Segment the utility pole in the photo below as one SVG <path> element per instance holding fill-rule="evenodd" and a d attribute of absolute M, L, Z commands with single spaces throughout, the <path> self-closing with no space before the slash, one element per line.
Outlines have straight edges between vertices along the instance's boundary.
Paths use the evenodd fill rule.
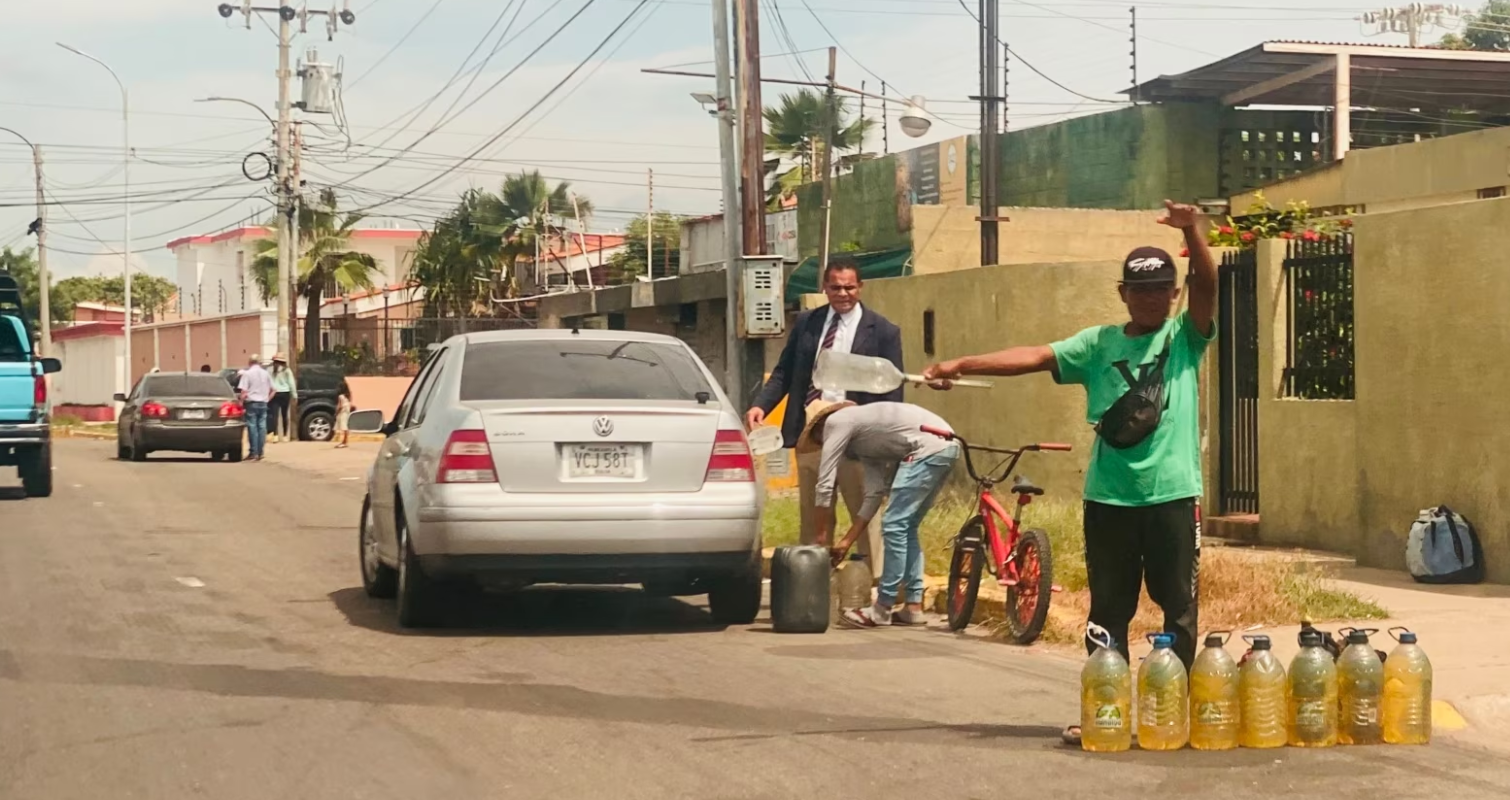
<path fill-rule="evenodd" d="M 646 242 L 647 256 L 646 261 L 647 275 L 652 281 L 654 278 L 654 243 L 653 239 L 654 231 L 653 175 L 653 169 L 647 169 L 647 206 L 646 229 Z"/>
<path fill-rule="evenodd" d="M 0 127 L 0 131 L 7 132 L 17 137 L 31 149 L 33 157 L 37 219 L 28 227 L 28 232 L 37 235 L 37 250 L 40 316 L 39 321 L 39 356 L 51 356 L 50 309 L 50 275 L 48 270 L 46 240 L 46 204 L 44 190 L 43 167 L 41 148 L 18 132 L 10 128 Z"/>
<path fill-rule="evenodd" d="M 761 53 L 759 27 L 759 0 L 735 0 L 738 19 L 738 64 L 741 149 L 741 188 L 742 250 L 745 255 L 766 254 L 765 213 L 765 182 Z"/>
<path fill-rule="evenodd" d="M 824 139 L 821 154 L 823 213 L 821 222 L 820 249 L 818 256 L 818 268 L 820 276 L 828 260 L 831 248 L 831 236 L 833 189 L 833 165 L 831 153 L 837 125 L 835 110 L 836 75 L 837 61 L 837 47 L 829 47 L 823 127 Z M 982 0 L 983 4 L 988 0 Z"/>
<path fill-rule="evenodd" d="M 299 219 L 302 196 L 302 122 L 293 125 L 289 203 L 290 207 L 287 219 L 288 239 L 290 248 L 288 277 L 280 296 L 286 294 L 289 299 L 289 310 L 287 334 L 291 346 L 284 348 L 289 369 L 296 377 L 299 362 L 297 296 L 298 266 L 300 243 Z M 279 441 L 298 440 L 298 382 L 296 378 L 289 399 L 289 429 Z"/>
<path fill-rule="evenodd" d="M 743 356 L 738 335 L 743 263 L 737 156 L 735 141 L 735 123 L 733 90 L 730 72 L 730 24 L 728 0 L 712 0 L 712 21 L 714 40 L 715 82 L 719 134 L 724 222 L 726 283 L 725 390 L 733 403 L 742 408 L 747 401 L 741 382 Z"/>
<path fill-rule="evenodd" d="M 997 90 L 998 66 L 998 3 L 994 0 L 980 0 L 980 15 L 982 20 L 980 77 L 981 127 L 981 164 L 980 231 L 981 250 L 980 265 L 988 266 L 997 264 L 999 255 L 998 226 L 999 201 L 998 194 L 999 168 L 998 103 L 1002 102 Z"/>

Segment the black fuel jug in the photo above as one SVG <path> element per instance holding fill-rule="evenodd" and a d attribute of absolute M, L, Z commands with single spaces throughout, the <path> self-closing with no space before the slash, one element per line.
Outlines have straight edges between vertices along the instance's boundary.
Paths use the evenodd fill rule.
<path fill-rule="evenodd" d="M 830 583 L 831 575 L 830 552 L 826 547 L 811 545 L 807 546 L 786 546 L 776 548 L 771 563 L 771 614 L 774 631 L 784 633 L 821 633 L 827 630 L 830 620 Z"/>

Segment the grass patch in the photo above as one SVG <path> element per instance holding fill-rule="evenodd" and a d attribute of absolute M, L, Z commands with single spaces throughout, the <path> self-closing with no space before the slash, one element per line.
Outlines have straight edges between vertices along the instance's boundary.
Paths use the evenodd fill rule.
<path fill-rule="evenodd" d="M 1326 573 L 1280 554 L 1210 545 L 1203 550 L 1200 576 L 1201 630 L 1240 630 L 1256 625 L 1296 624 L 1303 619 L 1314 621 L 1384 619 L 1388 611 L 1370 600 L 1330 587 Z M 1076 645 L 1082 640 L 1089 605 L 1084 558 L 1083 507 L 1077 502 L 1039 499 L 1022 510 L 1024 527 L 1045 529 L 1051 542 L 1055 582 L 1065 589 L 1054 596 L 1043 641 Z M 929 575 L 947 576 L 954 534 L 975 512 L 974 498 L 963 494 L 947 494 L 938 501 L 921 526 L 920 536 Z M 766 547 L 796 544 L 800 527 L 800 511 L 796 494 L 770 497 L 763 517 Z M 1135 638 L 1163 630 L 1162 612 L 1144 594 L 1130 630 Z M 986 598 L 991 587 L 983 586 L 979 607 L 1000 616 L 1000 601 Z M 841 532 L 848 526 L 847 514 L 840 503 Z"/>
<path fill-rule="evenodd" d="M 65 428 L 82 427 L 85 423 L 84 419 L 76 415 L 63 413 L 52 415 L 50 419 L 50 427 Z"/>

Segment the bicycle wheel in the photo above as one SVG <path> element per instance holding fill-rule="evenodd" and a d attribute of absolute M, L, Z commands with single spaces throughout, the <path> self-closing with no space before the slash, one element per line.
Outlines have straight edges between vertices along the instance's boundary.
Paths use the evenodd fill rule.
<path fill-rule="evenodd" d="M 1044 627 L 1052 592 L 1052 557 L 1047 533 L 1039 529 L 1024 530 L 1015 548 L 1014 557 L 1018 578 L 1016 584 L 1006 588 L 1006 617 L 1012 641 L 1018 644 L 1030 644 L 1038 638 Z"/>
<path fill-rule="evenodd" d="M 947 621 L 951 630 L 960 631 L 971 623 L 977 598 L 985 556 L 982 544 L 983 528 L 981 518 L 975 517 L 965 523 L 954 540 L 948 587 Z"/>

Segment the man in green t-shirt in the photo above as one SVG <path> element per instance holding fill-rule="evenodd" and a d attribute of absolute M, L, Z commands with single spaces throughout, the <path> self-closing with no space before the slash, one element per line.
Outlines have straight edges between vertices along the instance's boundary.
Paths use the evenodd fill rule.
<path fill-rule="evenodd" d="M 948 379 L 966 375 L 1014 376 L 1049 371 L 1060 384 L 1081 384 L 1087 393 L 1087 421 L 1095 426 L 1120 415 L 1107 413 L 1129 390 L 1138 390 L 1163 410 L 1153 431 L 1134 444 L 1103 425 L 1093 446 L 1084 491 L 1084 524 L 1091 621 L 1109 631 L 1126 657 L 1129 624 L 1135 614 L 1142 583 L 1165 614 L 1164 629 L 1176 635 L 1175 650 L 1188 669 L 1193 660 L 1197 637 L 1197 580 L 1199 556 L 1201 479 L 1198 416 L 1199 363 L 1213 338 L 1218 276 L 1195 207 L 1165 201 L 1167 212 L 1158 222 L 1182 230 L 1189 254 L 1188 311 L 1171 318 L 1181 294 L 1174 259 L 1158 248 L 1137 248 L 1124 261 L 1119 293 L 1129 312 L 1128 322 L 1088 328 L 1064 340 L 1047 345 L 1015 347 L 993 353 L 956 359 L 929 366 L 924 373 L 939 388 L 948 388 Z M 1072 727 L 1066 738 L 1079 735 Z"/>

